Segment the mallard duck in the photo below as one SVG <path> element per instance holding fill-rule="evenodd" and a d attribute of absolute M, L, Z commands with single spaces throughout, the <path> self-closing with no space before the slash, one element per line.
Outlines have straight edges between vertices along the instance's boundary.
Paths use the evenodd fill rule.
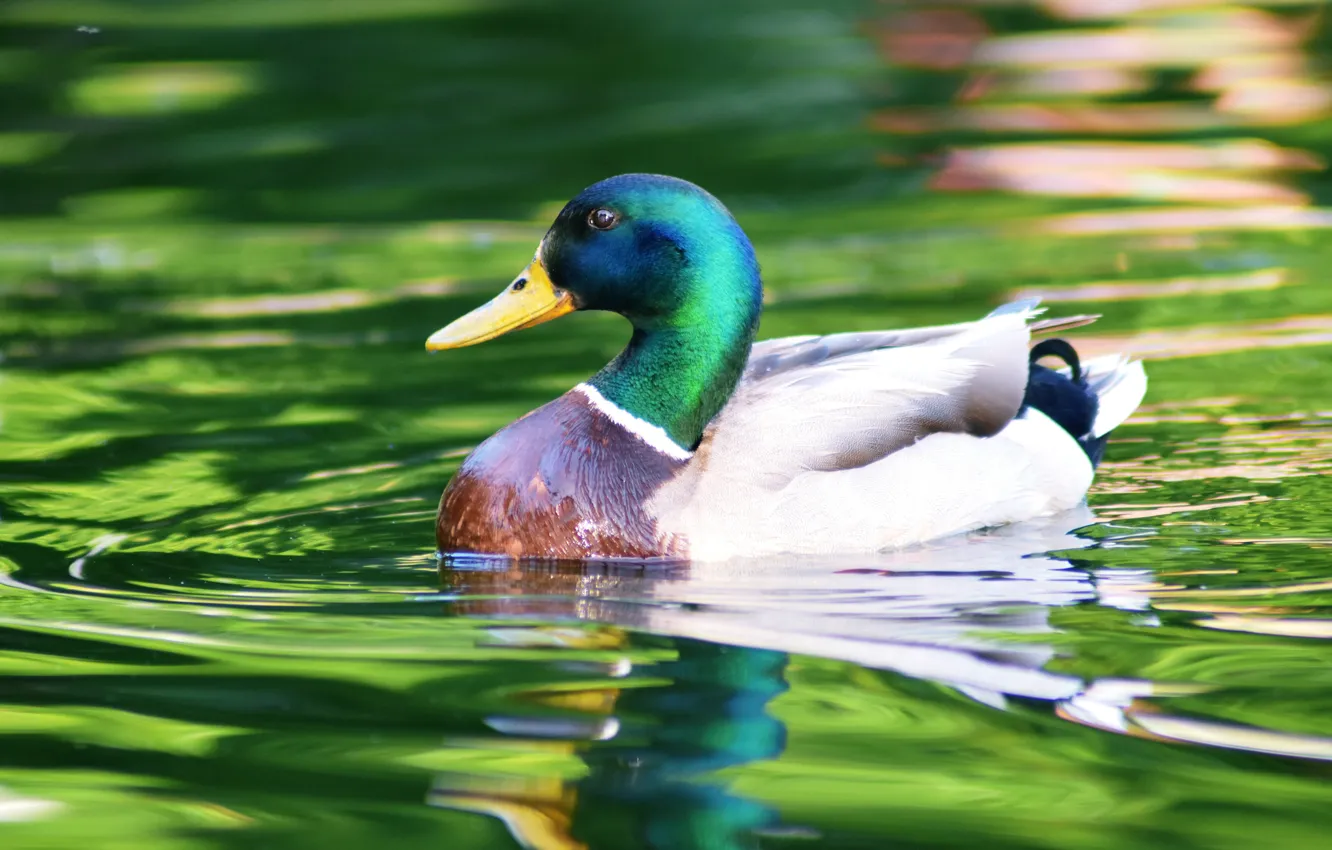
<path fill-rule="evenodd" d="M 721 201 L 691 182 L 663 176 L 628 173 L 592 185 L 562 208 L 525 269 L 498 296 L 428 337 L 431 352 L 472 345 L 579 310 L 612 310 L 634 327 L 626 348 L 595 376 L 495 433 L 467 457 L 443 493 L 436 522 L 440 551 L 544 559 L 726 559 L 749 556 L 867 552 L 897 548 L 976 529 L 1056 514 L 1082 503 L 1110 431 L 1138 407 L 1147 386 L 1142 365 L 1117 355 L 1080 363 L 1071 345 L 1052 338 L 1029 350 L 1031 335 L 1085 324 L 1094 317 L 1040 320 L 1035 300 L 1006 304 L 978 321 L 904 330 L 791 337 L 754 342 L 762 301 L 760 270 L 751 242 Z M 1035 363 L 1049 354 L 1067 362 L 1058 371 Z"/>

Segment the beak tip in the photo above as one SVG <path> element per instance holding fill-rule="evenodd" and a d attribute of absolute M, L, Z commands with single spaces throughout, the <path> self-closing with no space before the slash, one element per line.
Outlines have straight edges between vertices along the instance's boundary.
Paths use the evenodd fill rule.
<path fill-rule="evenodd" d="M 522 288 L 507 287 L 496 297 L 430 335 L 425 342 L 425 349 L 431 353 L 475 345 L 512 331 L 528 328 L 575 310 L 571 297 L 565 292 L 554 287 L 539 260 L 534 260 L 518 277 L 525 283 Z"/>

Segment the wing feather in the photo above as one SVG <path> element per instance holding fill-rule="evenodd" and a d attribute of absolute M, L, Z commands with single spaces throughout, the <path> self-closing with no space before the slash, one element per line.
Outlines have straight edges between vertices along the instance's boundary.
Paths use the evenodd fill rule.
<path fill-rule="evenodd" d="M 973 322 L 917 329 L 786 338 L 755 344 L 742 380 L 728 405 L 709 426 L 700 455 L 710 476 L 733 477 L 777 488 L 806 472 L 843 470 L 868 465 L 933 433 L 950 432 L 989 437 L 1003 429 L 1019 410 L 1028 378 L 1029 322 L 1040 312 L 1026 303 Z"/>

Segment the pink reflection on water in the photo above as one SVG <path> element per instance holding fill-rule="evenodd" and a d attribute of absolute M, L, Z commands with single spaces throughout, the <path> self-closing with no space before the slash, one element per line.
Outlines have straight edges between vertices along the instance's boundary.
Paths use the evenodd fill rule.
<path fill-rule="evenodd" d="M 1306 151 L 1284 148 L 1262 139 L 1237 139 L 1218 143 L 1081 142 L 1075 141 L 1013 144 L 1000 147 L 960 148 L 950 151 L 949 160 L 972 168 L 992 170 L 1107 169 L 1155 168 L 1160 169 L 1197 169 L 1231 171 L 1250 171 L 1264 169 L 1320 170 L 1325 166 L 1322 158 Z"/>
<path fill-rule="evenodd" d="M 900 104 L 882 109 L 870 119 L 871 128 L 895 135 L 953 134 L 1117 137 L 1223 131 L 1296 125 L 1332 115 L 1332 88 L 1311 55 L 1310 43 L 1318 28 L 1318 12 L 1276 14 L 1251 3 L 1204 4 L 1182 0 L 1048 0 L 1026 3 L 1060 19 L 1104 21 L 1097 27 L 1058 27 L 1014 33 L 990 26 L 986 0 L 959 0 L 946 10 L 924 0 L 891 0 L 885 25 L 876 32 L 879 48 L 889 65 L 932 70 L 958 78 L 951 105 Z M 1321 169 L 1324 164 L 1311 153 L 1240 138 L 1224 144 L 1181 142 L 1168 145 L 1101 142 L 1092 147 L 1069 142 L 972 144 L 948 150 L 931 187 L 940 191 L 1000 191 L 1044 195 L 1222 203 L 1306 205 L 1309 199 L 1280 176 L 1281 171 Z"/>
<path fill-rule="evenodd" d="M 1307 195 L 1263 174 L 1280 170 L 1316 170 L 1324 167 L 1320 158 L 1305 151 L 1283 148 L 1258 139 L 1214 144 L 1075 142 L 1030 143 L 952 149 L 930 185 L 943 191 L 998 190 L 1068 196 L 1148 198 L 1201 202 L 1305 204 Z"/>
<path fill-rule="evenodd" d="M 1175 231 L 1264 230 L 1304 229 L 1332 227 L 1332 211 L 1287 205 L 1279 206 L 1262 205 L 1230 208 L 1184 207 L 1137 210 L 1133 209 L 1051 216 L 1029 228 L 1037 232 L 1092 235 L 1135 232 L 1156 233 Z"/>
<path fill-rule="evenodd" d="M 1063 105 L 1032 102 L 1028 103 L 986 104 L 964 107 L 907 107 L 882 110 L 871 119 L 871 128 L 885 132 L 907 134 L 923 134 L 950 131 L 981 131 L 989 133 L 1035 133 L 1101 135 L 1119 135 L 1129 132 L 1179 132 L 1221 129 L 1232 125 L 1232 121 L 1206 105 L 1182 103 L 1155 104 L 1145 103 Z"/>
<path fill-rule="evenodd" d="M 1162 359 L 1211 355 L 1249 350 L 1332 344 L 1332 315 L 1305 315 L 1273 320 L 1224 324 L 1141 332 L 1119 335 L 1091 335 L 1078 337 L 1078 348 L 1088 357 L 1123 352 L 1135 358 Z"/>
<path fill-rule="evenodd" d="M 1230 57 L 1291 50 L 1300 47 L 1301 32 L 1274 15 L 1231 5 L 1210 12 L 1192 15 L 1185 26 L 1179 20 L 1167 18 L 1144 19 L 1140 22 L 1100 29 L 1063 29 L 990 38 L 976 50 L 974 62 L 992 66 L 1038 67 L 1044 66 L 1105 64 L 1109 65 L 1184 68 Z"/>

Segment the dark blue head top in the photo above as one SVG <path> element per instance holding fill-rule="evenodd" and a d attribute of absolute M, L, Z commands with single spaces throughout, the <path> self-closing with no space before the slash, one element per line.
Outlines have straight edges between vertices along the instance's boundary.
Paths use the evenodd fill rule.
<path fill-rule="evenodd" d="M 678 178 L 632 173 L 593 184 L 568 203 L 558 215 L 538 250 L 554 285 L 569 291 L 580 309 L 607 310 L 623 314 L 638 326 L 683 325 L 718 320 L 717 310 L 756 320 L 762 294 L 757 263 L 751 244 L 728 210 L 711 193 Z"/>

